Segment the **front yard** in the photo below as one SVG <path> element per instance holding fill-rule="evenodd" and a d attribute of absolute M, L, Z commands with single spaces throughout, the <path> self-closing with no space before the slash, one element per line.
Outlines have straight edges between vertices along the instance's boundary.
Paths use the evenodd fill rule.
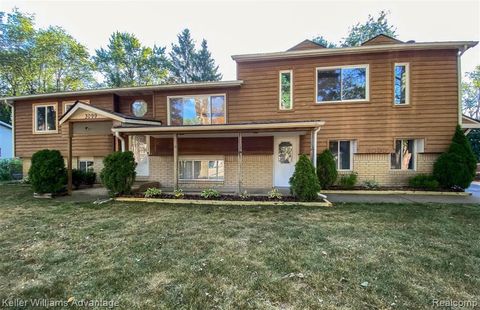
<path fill-rule="evenodd" d="M 371 205 L 353 204 L 337 205 L 333 208 L 287 207 L 246 207 L 200 206 L 118 203 L 99 205 L 33 199 L 29 188 L 21 185 L 0 185 L 0 299 L 20 299 L 47 298 L 51 300 L 113 300 L 123 309 L 174 308 L 260 308 L 303 309 L 307 308 L 350 309 L 392 308 L 396 309 L 431 308 L 433 300 L 476 300 L 479 304 L 480 272 L 480 207 L 455 205 Z"/>

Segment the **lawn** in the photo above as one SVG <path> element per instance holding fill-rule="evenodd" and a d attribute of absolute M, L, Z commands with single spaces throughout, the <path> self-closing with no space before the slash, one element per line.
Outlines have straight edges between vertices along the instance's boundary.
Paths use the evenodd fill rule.
<path fill-rule="evenodd" d="M 331 208 L 289 207 L 252 207 L 200 206 L 118 203 L 98 205 L 51 200 L 34 200 L 29 187 L 17 185 L 0 185 L 0 299 L 18 299 L 47 298 L 51 300 L 66 300 L 73 296 L 77 301 L 94 300 L 116 301 L 121 309 L 175 308 L 226 309 L 242 308 L 281 309 L 369 309 L 373 308 L 394 309 L 431 308 L 433 300 L 467 300 L 479 302 L 480 274 L 480 207 L 455 205 L 391 205 L 341 204 Z"/>

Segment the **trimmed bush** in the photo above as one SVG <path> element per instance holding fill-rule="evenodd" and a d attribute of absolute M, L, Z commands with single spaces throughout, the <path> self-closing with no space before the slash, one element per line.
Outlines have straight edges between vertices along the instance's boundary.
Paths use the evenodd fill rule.
<path fill-rule="evenodd" d="M 327 149 L 317 156 L 317 174 L 320 185 L 322 189 L 327 189 L 334 184 L 338 176 L 337 167 L 334 156 L 331 151 Z"/>
<path fill-rule="evenodd" d="M 423 174 L 419 174 L 409 179 L 409 186 L 410 186 L 416 189 L 429 190 L 437 190 L 440 186 L 438 181 L 436 180 L 434 176 L 430 175 Z"/>
<path fill-rule="evenodd" d="M 72 184 L 76 190 L 77 189 L 85 182 L 85 174 L 82 170 L 76 169 L 72 169 Z"/>
<path fill-rule="evenodd" d="M 22 164 L 21 160 L 17 159 L 3 159 L 1 160 L 0 161 L 0 181 L 9 181 L 13 179 L 19 179 L 21 178 L 22 170 Z"/>
<path fill-rule="evenodd" d="M 84 182 L 87 186 L 91 187 L 95 184 L 96 180 L 96 173 L 92 171 L 87 171 L 85 174 L 85 178 Z"/>
<path fill-rule="evenodd" d="M 116 196 L 124 194 L 131 194 L 131 188 L 135 179 L 136 174 L 135 169 L 136 164 L 134 159 L 134 155 L 130 150 L 125 152 L 114 152 L 105 157 L 103 161 L 104 167 L 101 172 L 100 176 L 102 183 L 108 190 L 111 196 Z"/>
<path fill-rule="evenodd" d="M 354 172 L 351 173 L 346 175 L 342 175 L 339 180 L 339 186 L 346 189 L 352 189 L 355 185 L 357 182 L 358 175 Z"/>
<path fill-rule="evenodd" d="M 291 193 L 301 201 L 312 201 L 318 199 L 318 194 L 321 188 L 316 173 L 315 169 L 309 158 L 304 154 L 302 154 L 299 159 L 295 166 L 295 170 L 290 180 L 290 186 Z"/>
<path fill-rule="evenodd" d="M 34 191 L 41 194 L 46 193 L 52 193 L 52 194 L 60 192 L 65 186 L 67 181 L 67 177 L 64 159 L 58 150 L 50 150 L 46 149 L 44 150 L 40 150 L 33 154 L 31 161 L 31 166 L 28 174 L 30 182 Z"/>
<path fill-rule="evenodd" d="M 457 126 L 456 130 L 449 148 L 447 152 L 440 155 L 434 165 L 433 175 L 443 188 L 460 188 L 464 189 L 468 187 L 475 177 L 477 161 L 471 147 L 460 126 Z"/>

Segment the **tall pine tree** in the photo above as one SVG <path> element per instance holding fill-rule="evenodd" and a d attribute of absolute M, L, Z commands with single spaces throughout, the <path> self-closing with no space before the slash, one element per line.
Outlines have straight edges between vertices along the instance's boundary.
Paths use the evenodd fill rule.
<path fill-rule="evenodd" d="M 201 48 L 197 54 L 196 52 L 196 73 L 194 77 L 194 81 L 217 81 L 222 79 L 222 74 L 218 73 L 219 66 L 215 64 L 215 62 L 211 55 L 210 51 L 208 50 L 207 41 L 204 39 L 201 44 Z"/>

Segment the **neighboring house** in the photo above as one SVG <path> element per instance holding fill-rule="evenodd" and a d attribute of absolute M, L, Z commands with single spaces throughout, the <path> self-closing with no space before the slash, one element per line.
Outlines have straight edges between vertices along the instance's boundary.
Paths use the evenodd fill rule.
<path fill-rule="evenodd" d="M 8 159 L 13 157 L 13 148 L 12 131 L 12 127 L 10 124 L 0 121 L 0 159 Z"/>
<path fill-rule="evenodd" d="M 460 56 L 478 42 L 444 42 L 406 43 L 381 35 L 358 47 L 344 48 L 326 48 L 307 40 L 285 52 L 265 53 L 232 56 L 237 65 L 237 79 L 233 81 L 102 89 L 1 98 L 14 105 L 15 155 L 23 159 L 26 171 L 33 153 L 43 148 L 59 149 L 67 159 L 71 150 L 73 167 L 98 171 L 102 168 L 102 158 L 114 150 L 133 150 L 137 163 L 137 179 L 159 181 L 164 188 L 178 187 L 187 190 L 194 190 L 215 187 L 225 191 L 263 191 L 275 187 L 287 187 L 299 154 L 308 154 L 316 165 L 315 155 L 328 148 L 334 153 L 340 174 L 356 172 L 360 183 L 366 180 L 375 180 L 384 186 L 400 186 L 417 173 L 429 173 L 438 155 L 447 149 L 457 124 L 462 122 L 459 96 Z"/>

